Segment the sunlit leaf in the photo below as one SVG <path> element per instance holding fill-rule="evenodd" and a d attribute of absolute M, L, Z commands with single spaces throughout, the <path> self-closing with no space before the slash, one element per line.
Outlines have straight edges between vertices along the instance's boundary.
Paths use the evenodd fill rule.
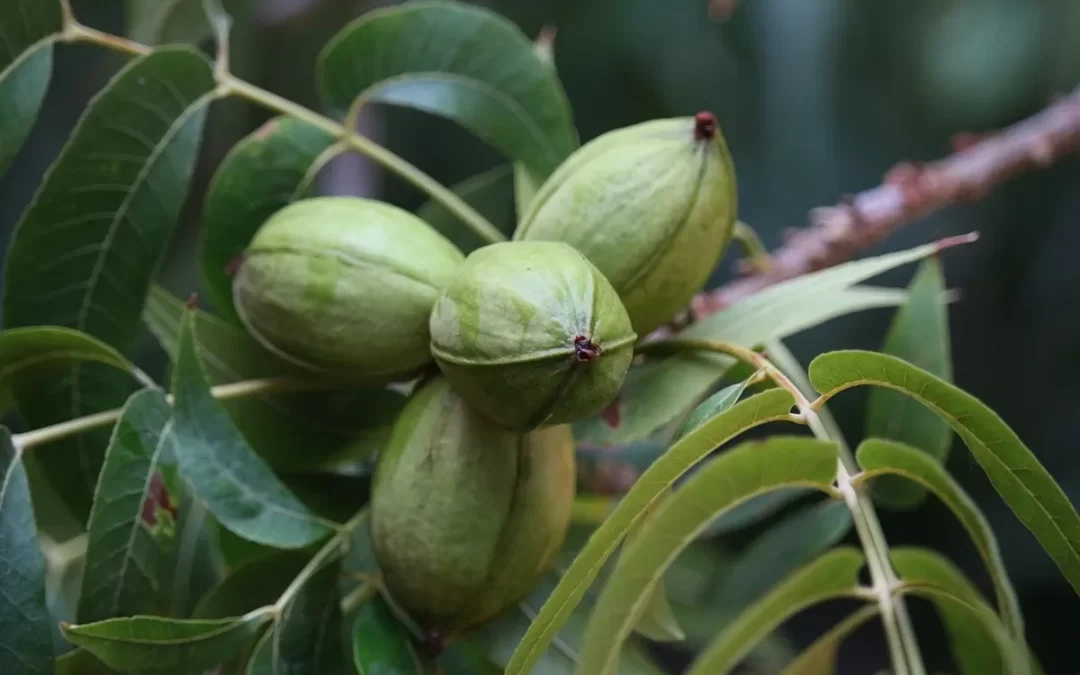
<path fill-rule="evenodd" d="M 293 117 L 279 117 L 271 120 L 238 143 L 223 160 L 209 187 L 205 202 L 199 264 L 210 298 L 222 313 L 237 321 L 232 294 L 232 275 L 237 262 L 258 229 L 271 215 L 296 199 L 306 197 L 321 164 L 320 157 L 326 155 L 336 139 L 325 131 Z"/>
<path fill-rule="evenodd" d="M 985 603 L 978 591 L 953 564 L 941 555 L 928 550 L 915 548 L 895 548 L 890 553 L 890 557 L 906 588 L 904 592 L 922 595 L 936 604 L 949 636 L 954 657 L 962 673 L 969 675 L 1021 674 L 1028 672 L 1020 651 L 998 618 Z M 926 594 L 917 589 L 922 586 L 929 587 Z M 988 649 L 992 645 L 997 649 Z"/>
<path fill-rule="evenodd" d="M 176 546 L 178 506 L 175 466 L 166 449 L 171 407 L 160 390 L 148 389 L 133 395 L 125 405 L 108 447 L 89 521 L 86 566 L 79 598 L 78 619 L 87 623 L 124 615 L 161 613 L 164 609 L 158 591 L 162 586 L 162 574 Z"/>
<path fill-rule="evenodd" d="M 353 662 L 359 675 L 426 675 L 432 671 L 432 666 L 420 653 L 404 626 L 397 620 L 380 596 L 361 606 L 356 613 L 352 631 L 352 650 Z"/>
<path fill-rule="evenodd" d="M 513 176 L 510 165 L 501 165 L 465 180 L 452 187 L 452 191 L 497 227 L 508 239 L 512 234 L 516 220 L 513 209 Z M 435 200 L 428 200 L 417 211 L 417 215 L 446 237 L 464 252 L 468 253 L 487 244 L 472 230 L 464 225 L 460 219 Z"/>
<path fill-rule="evenodd" d="M 192 317 L 186 315 L 181 330 L 173 383 L 174 419 L 171 436 L 181 473 L 216 520 L 235 533 L 251 541 L 281 548 L 301 548 L 326 536 L 331 531 L 329 525 L 313 516 L 299 500 L 284 486 L 267 465 L 254 454 L 221 406 L 211 395 L 195 349 L 195 331 Z"/>
<path fill-rule="evenodd" d="M 0 8 L 0 70 L 0 176 L 4 173 L 31 131 L 48 88 L 52 70 L 54 40 L 62 29 L 62 19 L 59 2 L 55 0 L 6 0 Z"/>
<path fill-rule="evenodd" d="M 127 373 L 134 373 L 132 364 L 112 347 L 86 334 L 72 329 L 49 326 L 14 328 L 0 332 L 0 412 L 6 412 L 16 399 L 26 399 L 45 394 L 56 378 L 61 377 L 69 370 L 73 362 L 84 361 L 103 363 Z"/>
<path fill-rule="evenodd" d="M 602 675 L 617 672 L 618 650 L 643 611 L 651 589 L 677 557 L 713 519 L 742 501 L 777 488 L 798 485 L 829 491 L 835 475 L 838 450 L 836 444 L 802 437 L 773 436 L 764 441 L 747 442 L 719 455 L 700 468 L 663 502 L 635 539 L 626 545 L 615 568 L 600 594 L 586 632 L 579 673 Z M 707 425 L 687 438 L 709 431 Z"/>
<path fill-rule="evenodd" d="M 46 567 L 39 545 L 28 483 L 20 449 L 15 447 L 10 433 L 6 427 L 0 427 L 0 580 L 3 590 L 0 594 L 0 673 L 53 673 L 52 621 L 47 608 L 45 583 Z"/>
<path fill-rule="evenodd" d="M 112 619 L 96 623 L 77 625 L 63 625 L 62 630 L 69 641 L 88 650 L 109 667 L 137 675 L 178 675 L 199 674 L 229 659 L 256 635 L 259 628 L 271 618 L 270 607 L 243 616 L 214 620 L 184 620 L 145 616 Z"/>
<path fill-rule="evenodd" d="M 829 551 L 793 574 L 759 601 L 738 616 L 699 656 L 687 675 L 727 675 L 746 655 L 752 646 L 796 613 L 817 603 L 848 596 L 855 596 L 858 588 L 858 574 L 865 561 L 863 554 L 854 548 L 844 547 Z"/>
<path fill-rule="evenodd" d="M 756 395 L 738 403 L 727 411 L 707 422 L 675 444 L 649 468 L 619 503 L 609 517 L 593 534 L 569 567 L 525 634 L 506 668 L 508 674 L 529 673 L 583 596 L 602 567 L 628 532 L 643 515 L 644 510 L 662 496 L 675 482 L 713 450 L 744 431 L 768 422 L 785 419 L 794 402 L 787 390 L 775 389 Z"/>
<path fill-rule="evenodd" d="M 134 348 L 140 317 L 150 282 L 163 255 L 187 193 L 205 117 L 215 84 L 209 62 L 195 49 L 166 48 L 133 60 L 94 98 L 53 165 L 15 231 L 6 256 L 3 313 L 7 327 L 55 325 L 81 330 L 129 355 Z M 49 395 L 18 400 L 20 411 L 29 426 L 38 427 L 120 406 L 131 391 L 130 377 L 106 365 L 74 363 L 65 376 L 54 381 Z M 83 434 L 51 445 L 39 458 L 46 477 L 80 521 L 87 516 L 108 437 L 105 431 Z"/>
<path fill-rule="evenodd" d="M 827 398 L 855 386 L 868 385 L 888 387 L 908 394 L 947 421 L 962 439 L 997 491 L 1021 521 L 1030 529 L 1073 587 L 1080 592 L 1080 518 L 1068 498 L 1034 455 L 999 416 L 973 396 L 895 357 L 863 351 L 839 351 L 819 356 L 810 365 L 809 373 L 814 386 Z"/>
<path fill-rule="evenodd" d="M 456 121 L 504 154 L 507 158 L 524 163 L 539 177 L 545 178 L 578 146 L 570 107 L 556 74 L 535 51 L 531 42 L 513 23 L 486 9 L 465 4 L 425 0 L 368 12 L 341 31 L 325 48 L 320 59 L 318 82 L 330 106 L 342 112 L 354 106 L 372 102 L 411 107 Z"/>
<path fill-rule="evenodd" d="M 952 381 L 952 368 L 944 281 L 939 258 L 931 257 L 922 262 L 909 287 L 909 299 L 897 312 L 882 351 L 919 367 L 946 381 Z M 883 388 L 874 388 L 868 395 L 865 435 L 899 441 L 923 451 L 939 462 L 944 463 L 952 440 L 952 429 L 931 410 L 898 392 Z M 884 477 L 874 483 L 874 498 L 887 506 L 895 508 L 914 508 L 925 498 L 926 491 L 917 484 L 890 477 Z"/>
<path fill-rule="evenodd" d="M 816 505 L 794 512 L 772 526 L 751 543 L 723 577 L 716 601 L 736 612 L 751 604 L 798 567 L 821 554 L 840 541 L 850 530 L 852 522 L 850 511 L 843 502 L 827 500 Z"/>
<path fill-rule="evenodd" d="M 836 672 L 837 653 L 843 640 L 880 612 L 878 605 L 872 604 L 861 608 L 839 623 L 819 638 L 805 650 L 780 673 L 780 675 L 830 675 Z"/>
<path fill-rule="evenodd" d="M 252 449 L 278 470 L 356 474 L 360 465 L 375 454 L 387 441 L 394 421 L 407 400 L 403 394 L 385 388 L 360 387 L 344 390 L 292 392 L 246 397 L 223 402 L 223 406 Z M 211 385 L 286 375 L 307 376 L 263 349 L 241 328 L 200 310 L 193 310 L 199 355 Z M 175 362 L 181 321 L 187 310 L 183 302 L 160 287 L 151 290 L 143 320 Z"/>
<path fill-rule="evenodd" d="M 685 639 L 685 634 L 678 624 L 668 600 L 665 581 L 661 578 L 657 581 L 649 592 L 650 596 L 640 617 L 634 627 L 637 632 L 648 639 L 659 642 L 677 642 Z M 640 519 L 626 536 L 624 546 L 629 546 L 663 503 L 663 497 L 652 504 L 647 510 L 645 517 Z"/>
<path fill-rule="evenodd" d="M 878 439 L 868 439 L 859 446 L 856 457 L 863 471 L 862 480 L 872 479 L 882 475 L 892 475 L 915 482 L 934 494 L 952 511 L 973 541 L 987 567 L 994 586 L 1000 613 L 1004 622 L 1014 636 L 1024 636 L 1023 621 L 1018 601 L 1004 565 L 996 539 L 990 525 L 975 503 L 935 459 L 918 450 L 902 444 Z"/>
<path fill-rule="evenodd" d="M 844 265 L 775 286 L 751 297 L 687 329 L 680 336 L 705 338 L 730 342 L 752 348 L 770 339 L 780 339 L 840 316 L 863 310 L 898 305 L 905 294 L 891 289 L 851 286 L 866 278 L 911 261 L 929 251 L 917 251 L 885 257 L 848 265 L 859 265 L 854 270 L 846 271 Z M 592 418 L 574 427 L 578 438 L 597 444 L 617 445 L 644 440 L 666 425 L 689 413 L 729 371 L 735 360 L 723 355 L 695 353 L 662 358 L 653 358 L 631 369 L 616 402 L 612 404 L 615 415 Z M 777 292 L 773 289 L 783 289 L 791 293 Z"/>

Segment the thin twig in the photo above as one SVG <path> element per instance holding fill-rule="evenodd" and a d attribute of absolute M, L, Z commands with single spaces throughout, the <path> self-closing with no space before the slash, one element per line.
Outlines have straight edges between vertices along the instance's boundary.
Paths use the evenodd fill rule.
<path fill-rule="evenodd" d="M 998 185 L 1022 173 L 1048 167 L 1061 158 L 1080 151 L 1080 88 L 1040 112 L 1004 130 L 974 139 L 967 135 L 957 139 L 958 152 L 929 164 L 900 163 L 886 174 L 883 184 L 843 200 L 835 206 L 814 209 L 809 214 L 810 226 L 793 233 L 784 245 L 771 254 L 770 268 L 733 281 L 713 291 L 699 295 L 692 303 L 690 313 L 695 319 L 710 314 L 774 284 L 841 263 L 883 240 L 902 226 L 951 205 L 981 199 Z"/>

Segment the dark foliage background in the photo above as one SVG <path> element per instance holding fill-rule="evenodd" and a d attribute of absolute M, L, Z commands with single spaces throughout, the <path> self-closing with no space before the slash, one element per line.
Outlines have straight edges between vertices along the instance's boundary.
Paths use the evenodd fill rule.
<path fill-rule="evenodd" d="M 739 168 L 740 216 L 756 228 L 771 248 L 781 242 L 783 229 L 803 224 L 807 209 L 874 185 L 897 160 L 928 160 L 948 153 L 953 133 L 996 128 L 1031 113 L 1080 81 L 1080 4 L 1074 0 L 925 0 L 868 2 L 860 0 L 747 0 L 727 23 L 709 20 L 707 0 L 506 0 L 486 3 L 514 19 L 532 36 L 546 23 L 558 26 L 557 62 L 583 141 L 614 127 L 652 118 L 712 109 L 718 116 Z M 1073 158 L 1046 172 L 1026 176 L 975 205 L 954 208 L 901 230 L 875 254 L 974 229 L 984 235 L 978 244 L 946 254 L 947 281 L 963 295 L 950 312 L 956 383 L 994 408 L 1033 450 L 1074 501 L 1080 504 L 1080 462 L 1075 461 L 1080 418 L 1080 162 Z M 240 76 L 311 106 L 318 106 L 312 74 L 317 51 L 348 20 L 377 4 L 349 0 L 251 0 L 235 2 L 234 68 Z M 959 449 L 949 459 L 949 470 L 980 503 L 997 533 L 1027 620 L 1028 638 L 1049 675 L 1080 672 L 1080 652 L 1075 649 L 1080 601 L 1032 537 L 998 499 L 967 453 Z M 0 184 L 0 239 L 3 245 L 86 101 L 121 63 L 121 57 L 86 47 L 63 47 L 52 88 L 32 139 Z M 444 182 L 457 181 L 498 162 L 497 156 L 451 125 L 402 110 L 370 110 L 362 120 L 365 130 Z M 190 203 L 161 280 L 183 296 L 198 287 L 194 262 L 200 198 L 212 171 L 233 142 L 263 120 L 262 113 L 233 101 L 215 108 Z M 946 509 L 931 501 L 913 512 L 882 514 L 891 543 L 926 545 L 946 553 L 979 581 L 986 582 L 974 550 Z M 880 347 L 890 314 L 876 310 L 832 322 L 791 341 L 803 362 L 825 349 Z M 356 158 L 340 159 L 324 177 L 326 192 L 375 195 L 408 207 L 419 205 L 421 195 Z M 863 630 L 844 647 L 844 671 L 865 674 L 887 665 L 883 643 L 874 630 Z M 124 2 L 75 0 L 75 9 L 85 23 L 115 32 L 124 31 Z M 947 648 L 928 607 L 914 607 L 930 671 L 949 669 Z M 832 404 L 851 443 L 860 438 L 864 397 L 851 392 Z M 840 615 L 827 607 L 802 614 L 791 626 L 796 642 L 807 643 Z M 731 255 L 714 274 L 714 284 L 731 277 Z M 148 335 L 146 357 L 164 361 Z M 910 268 L 884 281 L 906 284 Z"/>

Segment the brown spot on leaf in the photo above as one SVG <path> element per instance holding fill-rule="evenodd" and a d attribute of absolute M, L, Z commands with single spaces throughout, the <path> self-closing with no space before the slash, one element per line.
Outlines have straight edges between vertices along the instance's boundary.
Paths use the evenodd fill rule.
<path fill-rule="evenodd" d="M 162 524 L 160 520 L 163 515 L 170 517 L 174 523 L 178 517 L 178 508 L 169 491 L 160 472 L 155 472 L 151 477 L 149 491 L 143 504 L 140 516 L 144 525 L 151 530 L 156 530 Z"/>
<path fill-rule="evenodd" d="M 603 409 L 602 413 L 602 417 L 609 427 L 615 429 L 619 427 L 621 423 L 620 404 L 620 400 L 617 396 L 610 404 Z"/>
<path fill-rule="evenodd" d="M 197 307 L 198 301 L 198 293 L 191 293 L 185 304 L 186 308 L 189 310 L 193 310 Z"/>

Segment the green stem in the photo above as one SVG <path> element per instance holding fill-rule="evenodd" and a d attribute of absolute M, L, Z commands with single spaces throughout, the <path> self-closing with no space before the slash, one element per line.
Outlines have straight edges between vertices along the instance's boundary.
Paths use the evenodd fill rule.
<path fill-rule="evenodd" d="M 925 670 L 911 621 L 902 598 L 893 596 L 899 582 L 889 560 L 888 545 L 870 499 L 862 489 L 852 484 L 852 477 L 858 470 L 850 451 L 834 427 L 831 434 L 818 412 L 821 406 L 818 401 L 811 402 L 794 382 L 765 356 L 739 345 L 704 339 L 671 338 L 642 346 L 640 353 L 665 353 L 691 350 L 725 354 L 766 372 L 777 385 L 788 390 L 794 398 L 799 414 L 793 418 L 807 425 L 817 438 L 839 442 L 840 452 L 837 463 L 836 484 L 851 512 L 858 537 L 866 558 L 873 594 L 880 608 L 893 667 L 894 675 L 925 675 Z M 787 350 L 781 347 L 781 358 Z"/>
<path fill-rule="evenodd" d="M 122 413 L 122 407 L 70 420 L 13 436 L 14 445 L 21 450 L 50 443 L 72 435 L 107 426 L 117 421 Z M 285 393 L 339 388 L 341 384 L 290 378 L 268 378 L 236 382 L 211 388 L 211 393 L 215 399 L 224 400 L 278 393 Z M 172 395 L 166 397 L 172 403 Z"/>
<path fill-rule="evenodd" d="M 741 221 L 737 221 L 732 232 L 732 239 L 740 245 L 746 255 L 746 259 L 755 270 L 760 273 L 767 273 L 771 267 L 772 259 L 767 249 L 753 228 Z"/>
<path fill-rule="evenodd" d="M 297 118 L 332 135 L 355 151 L 369 158 L 387 170 L 396 174 L 422 191 L 455 215 L 485 242 L 494 243 L 507 240 L 505 236 L 483 216 L 462 199 L 423 171 L 391 151 L 335 121 L 299 104 L 240 79 L 227 72 L 217 72 L 220 92 L 223 96 L 236 96 L 275 112 Z M 83 42 L 134 55 L 144 55 L 152 50 L 147 46 L 73 22 L 67 25 L 62 38 L 69 42 Z"/>
<path fill-rule="evenodd" d="M 297 575 L 274 604 L 275 611 L 280 615 L 289 603 L 309 580 L 328 562 L 338 555 L 343 555 L 347 552 L 349 540 L 353 533 L 368 517 L 368 510 L 365 506 L 344 524 L 338 530 L 314 556 Z"/>

